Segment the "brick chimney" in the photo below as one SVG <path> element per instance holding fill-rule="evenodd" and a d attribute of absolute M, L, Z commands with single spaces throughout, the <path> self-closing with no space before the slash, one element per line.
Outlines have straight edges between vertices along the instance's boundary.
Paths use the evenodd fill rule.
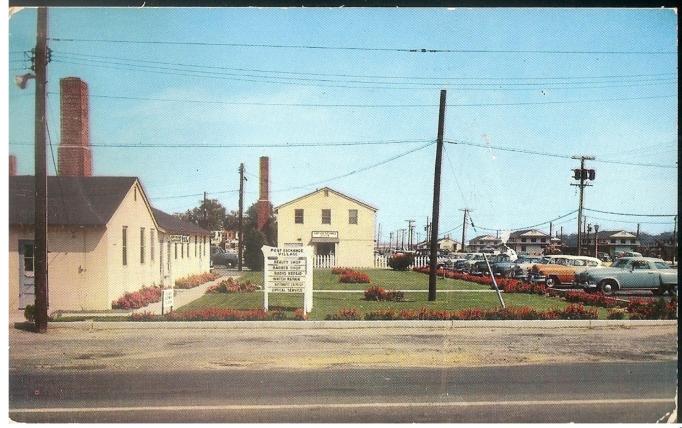
<path fill-rule="evenodd" d="M 58 152 L 58 176 L 92 176 L 92 157 L 89 142 L 89 119 L 88 88 L 87 83 L 76 77 L 69 77 L 60 79 L 61 101 L 61 140 Z"/>
<path fill-rule="evenodd" d="M 264 229 L 268 222 L 270 210 L 269 191 L 269 158 L 263 155 L 260 159 L 260 180 L 259 184 L 260 194 L 257 207 L 257 229 L 261 231 Z"/>
<path fill-rule="evenodd" d="M 16 176 L 17 174 L 17 163 L 16 156 L 14 155 L 9 155 L 9 175 L 12 176 Z"/>

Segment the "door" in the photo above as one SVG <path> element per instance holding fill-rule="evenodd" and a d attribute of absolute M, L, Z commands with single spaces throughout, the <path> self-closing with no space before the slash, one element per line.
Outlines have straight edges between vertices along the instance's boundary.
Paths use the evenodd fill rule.
<path fill-rule="evenodd" d="M 33 241 L 23 240 L 19 240 L 19 294 L 19 309 L 23 309 L 28 305 L 33 305 L 35 301 L 34 268 L 34 248 Z"/>

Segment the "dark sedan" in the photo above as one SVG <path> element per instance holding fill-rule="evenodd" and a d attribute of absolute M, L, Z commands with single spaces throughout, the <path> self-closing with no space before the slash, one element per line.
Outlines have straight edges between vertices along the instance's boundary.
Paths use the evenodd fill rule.
<path fill-rule="evenodd" d="M 228 268 L 232 268 L 238 264 L 238 258 L 237 254 L 231 252 L 227 252 L 221 248 L 213 246 L 211 249 L 211 266 L 221 265 Z"/>

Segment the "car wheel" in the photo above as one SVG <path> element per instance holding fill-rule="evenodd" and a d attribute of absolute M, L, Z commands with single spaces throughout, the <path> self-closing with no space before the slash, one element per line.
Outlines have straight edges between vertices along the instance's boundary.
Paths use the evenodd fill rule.
<path fill-rule="evenodd" d="M 552 276 L 551 276 L 547 278 L 546 277 L 545 284 L 548 288 L 552 288 L 557 285 L 559 283 L 556 277 Z"/>
<path fill-rule="evenodd" d="M 228 269 L 233 267 L 233 263 L 231 262 L 226 262 L 226 265 L 225 265 Z"/>
<path fill-rule="evenodd" d="M 615 292 L 619 289 L 617 285 L 614 281 L 610 280 L 605 280 L 599 283 L 599 289 L 602 293 L 611 295 L 616 293 Z"/>
<path fill-rule="evenodd" d="M 670 295 L 678 296 L 677 295 L 677 285 L 670 285 L 667 290 Z"/>
<path fill-rule="evenodd" d="M 668 289 L 661 286 L 660 288 L 654 289 L 651 290 L 653 295 L 659 296 L 664 294 Z"/>

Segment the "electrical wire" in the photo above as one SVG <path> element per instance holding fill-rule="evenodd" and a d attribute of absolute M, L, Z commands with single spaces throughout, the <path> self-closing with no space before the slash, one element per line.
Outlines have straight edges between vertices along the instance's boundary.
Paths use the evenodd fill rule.
<path fill-rule="evenodd" d="M 521 54 L 581 54 L 614 55 L 662 55 L 677 54 L 677 51 L 623 51 L 607 50 L 601 51 L 591 50 L 527 50 L 473 49 L 445 49 L 423 48 L 401 48 L 379 47 L 341 46 L 301 45 L 268 44 L 217 42 L 179 41 L 157 40 L 98 39 L 55 37 L 48 37 L 48 40 L 55 42 L 96 43 L 129 44 L 164 45 L 204 46 L 231 47 L 266 48 L 293 49 L 334 50 L 378 52 L 376 51 L 414 53 L 485 53 L 498 54 L 502 53 Z"/>
<path fill-rule="evenodd" d="M 312 103 L 277 103 L 255 102 L 222 101 L 216 100 L 179 99 L 167 98 L 143 97 L 124 96 L 95 94 L 89 94 L 90 97 L 95 98 L 127 100 L 170 102 L 229 105 L 291 107 L 335 108 L 421 108 L 438 107 L 440 104 L 334 104 Z M 653 99 L 676 98 L 676 95 L 654 95 L 651 96 L 611 98 L 553 101 L 523 102 L 499 103 L 472 103 L 448 104 L 447 108 L 458 107 L 514 106 L 535 105 L 570 104 L 601 102 L 624 101 Z M 57 91 L 49 93 L 58 95 Z"/>
<path fill-rule="evenodd" d="M 590 216 L 590 219 L 600 220 L 602 221 L 618 223 L 635 224 L 644 224 L 665 225 L 669 225 L 673 223 L 671 222 L 650 222 L 634 221 L 630 221 L 611 219 L 602 218 L 598 217 Z"/>
<path fill-rule="evenodd" d="M 417 76 L 371 75 L 345 74 L 304 72 L 287 70 L 258 69 L 217 66 L 202 64 L 193 64 L 163 61 L 157 61 L 138 58 L 128 58 L 86 54 L 74 52 L 62 51 L 53 51 L 53 54 L 68 56 L 87 59 L 92 58 L 115 60 L 119 61 L 140 62 L 154 64 L 171 65 L 197 68 L 262 73 L 318 76 L 335 77 L 366 78 L 395 79 L 430 80 L 504 80 L 568 80 L 591 79 L 610 79 L 633 78 L 664 76 L 677 76 L 677 72 L 644 74 L 605 75 L 589 76 L 552 76 L 530 77 L 460 77 Z"/>
<path fill-rule="evenodd" d="M 558 220 L 573 214 L 579 210 L 573 210 L 573 211 L 544 222 L 528 226 L 523 227 L 511 228 L 493 228 L 478 226 L 474 226 L 472 218 L 470 212 L 468 218 L 471 225 L 474 229 L 477 229 L 493 231 L 503 230 L 512 231 L 512 232 L 521 230 L 530 229 L 541 226 L 546 224 L 553 223 Z"/>
<path fill-rule="evenodd" d="M 66 61 L 53 58 L 53 62 L 58 63 L 130 71 L 208 79 L 215 79 L 233 81 L 312 87 L 363 89 L 413 90 L 434 90 L 434 87 L 419 86 L 389 86 L 400 82 L 387 82 L 382 84 L 387 86 L 375 86 L 370 81 L 368 85 L 359 84 L 349 85 L 297 82 L 288 81 L 292 78 L 281 78 L 268 76 L 267 79 L 290 79 L 288 80 L 268 80 L 252 78 L 227 77 L 213 73 L 207 74 L 199 74 L 201 72 L 179 69 L 185 73 L 170 71 L 163 71 L 164 68 L 123 64 L 124 66 L 96 64 L 74 61 Z M 536 91 L 541 89 L 545 90 L 588 89 L 595 89 L 650 86 L 655 85 L 675 84 L 677 79 L 664 79 L 671 82 L 657 82 L 616 85 L 578 86 L 563 87 L 557 86 L 545 86 L 538 88 L 514 88 L 504 87 L 478 88 L 449 85 L 438 85 L 438 87 L 461 91 Z M 175 70 L 170 67 L 165 70 Z M 163 70 L 153 70 L 159 68 Z M 401 84 L 410 84 L 404 82 Z"/>
<path fill-rule="evenodd" d="M 587 208 L 583 208 L 583 210 L 587 211 L 600 213 L 605 214 L 619 215 L 623 216 L 642 217 L 676 217 L 678 214 L 643 214 L 623 213 L 599 210 Z"/>
<path fill-rule="evenodd" d="M 427 142 L 431 142 L 434 140 L 426 139 L 407 139 L 403 140 L 382 140 L 350 141 L 299 143 L 298 142 L 269 144 L 217 144 L 202 143 L 168 144 L 146 143 L 131 143 L 103 144 L 91 143 L 90 147 L 117 148 L 279 148 L 312 147 L 363 146 L 399 144 L 410 144 Z M 33 143 L 25 142 L 11 141 L 10 144 L 15 145 L 33 145 Z"/>
<path fill-rule="evenodd" d="M 469 142 L 460 140 L 448 140 L 444 143 L 459 145 L 463 145 L 488 149 L 496 149 L 496 150 L 536 155 L 550 157 L 565 159 L 573 159 L 572 155 L 544 152 L 510 147 L 494 146 L 486 144 Z M 672 165 L 649 163 L 641 163 L 599 159 L 595 159 L 591 162 L 598 162 L 633 166 L 654 167 L 663 168 L 676 169 L 678 165 Z"/>

